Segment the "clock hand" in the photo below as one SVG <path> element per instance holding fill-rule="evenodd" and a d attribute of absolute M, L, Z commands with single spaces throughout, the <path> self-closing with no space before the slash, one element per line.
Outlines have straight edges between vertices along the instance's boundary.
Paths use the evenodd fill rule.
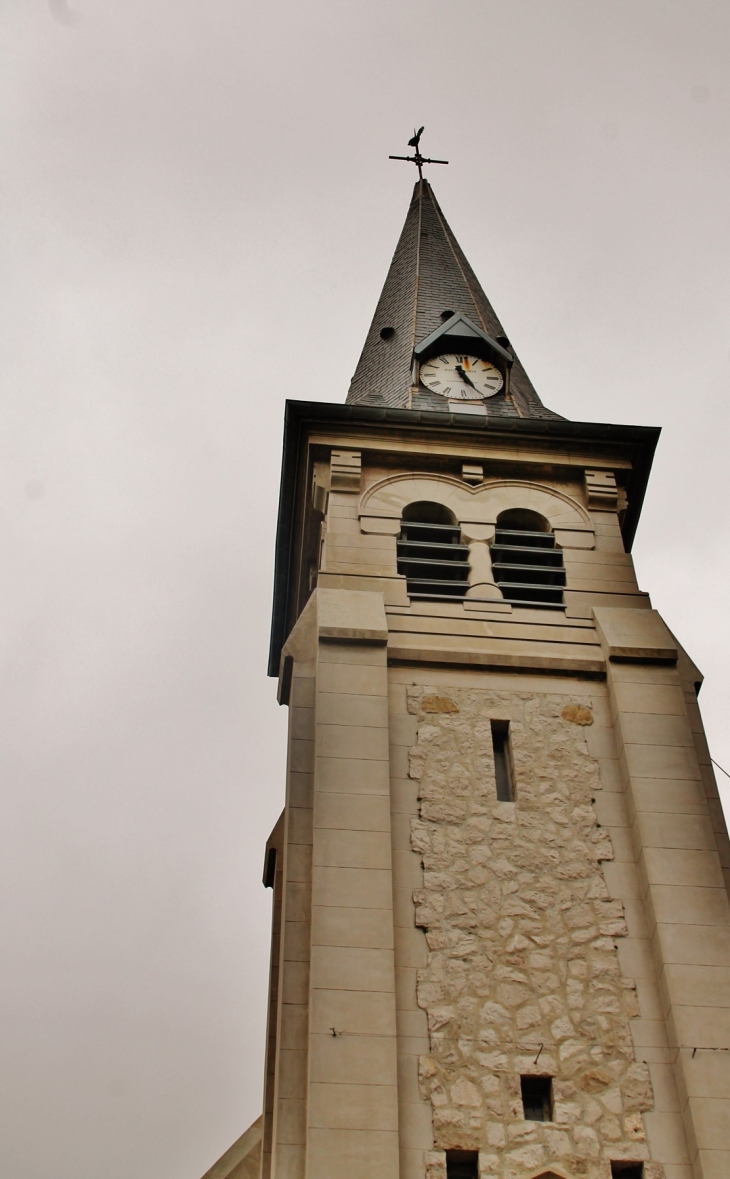
<path fill-rule="evenodd" d="M 455 370 L 462 380 L 463 381 L 470 386 L 475 389 L 476 388 L 465 371 L 461 365 L 455 366 Z"/>

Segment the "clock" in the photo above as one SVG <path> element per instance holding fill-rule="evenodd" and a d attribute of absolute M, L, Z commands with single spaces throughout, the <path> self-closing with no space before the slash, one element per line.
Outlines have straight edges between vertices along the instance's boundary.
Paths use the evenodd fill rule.
<path fill-rule="evenodd" d="M 503 388 L 504 378 L 500 371 L 489 361 L 470 355 L 448 353 L 432 358 L 422 364 L 420 370 L 420 379 L 431 391 L 452 400 L 474 401 L 488 398 L 496 394 Z"/>

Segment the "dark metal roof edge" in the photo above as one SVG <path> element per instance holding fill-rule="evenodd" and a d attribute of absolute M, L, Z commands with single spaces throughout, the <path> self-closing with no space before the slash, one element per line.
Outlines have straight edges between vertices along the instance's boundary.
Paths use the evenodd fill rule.
<path fill-rule="evenodd" d="M 614 437 L 619 441 L 658 439 L 662 427 L 572 421 L 562 418 L 487 418 L 482 421 L 469 414 L 457 414 L 441 411 L 424 411 L 368 405 L 361 403 L 334 403 L 288 400 L 286 404 L 285 421 L 320 421 L 329 419 L 339 424 L 345 421 L 364 422 L 380 421 L 461 430 L 468 428 L 472 433 L 483 430 L 494 433 L 503 432 L 565 434 L 571 437 L 583 437 L 599 439 Z"/>
<path fill-rule="evenodd" d="M 499 418 L 476 423 L 473 416 L 434 411 L 430 412 L 369 406 L 358 403 L 328 403 L 287 400 L 285 410 L 279 507 L 277 527 L 271 635 L 268 674 L 278 678 L 280 652 L 284 642 L 291 561 L 291 545 L 302 427 L 329 422 L 338 426 L 348 422 L 365 424 L 400 425 L 443 431 L 520 435 L 525 437 L 536 436 L 633 444 L 640 449 L 632 474 L 628 508 L 622 527 L 626 550 L 630 551 L 634 540 L 656 447 L 661 431 L 660 427 L 581 422 L 547 418 Z"/>
<path fill-rule="evenodd" d="M 287 401 L 285 407 L 280 488 L 275 551 L 274 581 L 268 675 L 278 678 L 280 653 L 286 639 L 285 630 L 291 559 L 291 536 L 294 519 L 293 515 L 298 469 L 299 443 L 299 421 L 291 407 L 318 404 Z"/>

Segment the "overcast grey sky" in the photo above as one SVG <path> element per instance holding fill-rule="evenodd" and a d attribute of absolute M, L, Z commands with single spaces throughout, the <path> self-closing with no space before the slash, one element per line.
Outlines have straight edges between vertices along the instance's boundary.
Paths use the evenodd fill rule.
<path fill-rule="evenodd" d="M 708 678 L 701 697 L 714 756 L 730 770 L 730 643 L 727 631 L 730 343 L 730 8 L 724 0 L 267 0 L 0 0 L 1 292 L 0 518 L 2 529 L 2 821 L 0 825 L 0 1175 L 20 1179 L 197 1179 L 260 1112 L 270 896 L 260 885 L 263 843 L 282 806 L 285 721 L 265 672 L 284 398 L 343 401 L 410 198 L 413 168 L 387 160 L 425 122 L 424 151 L 452 161 L 430 175 L 443 208 L 546 404 L 570 418 L 662 425 L 663 434 L 634 551 L 641 582 Z"/>

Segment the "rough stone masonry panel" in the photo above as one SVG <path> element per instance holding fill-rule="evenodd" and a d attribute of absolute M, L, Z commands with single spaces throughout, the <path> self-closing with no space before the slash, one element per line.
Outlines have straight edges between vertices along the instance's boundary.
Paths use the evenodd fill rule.
<path fill-rule="evenodd" d="M 653 1106 L 648 1067 L 635 1059 L 628 1020 L 637 1014 L 635 984 L 621 975 L 615 940 L 626 935 L 622 901 L 611 899 L 600 864 L 614 855 L 605 831 L 597 826 L 592 800 L 601 788 L 598 763 L 586 744 L 586 726 L 563 719 L 566 695 L 448 685 L 436 682 L 407 686 L 409 711 L 418 719 L 417 741 L 410 751 L 410 776 L 418 784 L 419 814 L 412 824 L 412 846 L 424 862 L 423 887 L 415 889 L 416 923 L 426 931 L 428 963 L 417 971 L 417 1000 L 429 1019 L 430 1052 L 420 1057 L 420 1091 L 431 1103 L 435 1148 L 477 1149 L 490 1176 L 508 1179 L 554 1165 L 590 1179 L 605 1179 L 604 1159 L 649 1158 L 642 1113 Z M 553 1126 L 524 1121 L 518 1081 L 521 1073 L 552 1073 L 556 1120 Z M 497 802 L 490 718 L 509 719 L 516 804 Z M 568 715 L 584 717 L 592 702 L 585 685 L 575 685 Z M 454 708 L 430 711 L 432 698 L 450 699 Z"/>

